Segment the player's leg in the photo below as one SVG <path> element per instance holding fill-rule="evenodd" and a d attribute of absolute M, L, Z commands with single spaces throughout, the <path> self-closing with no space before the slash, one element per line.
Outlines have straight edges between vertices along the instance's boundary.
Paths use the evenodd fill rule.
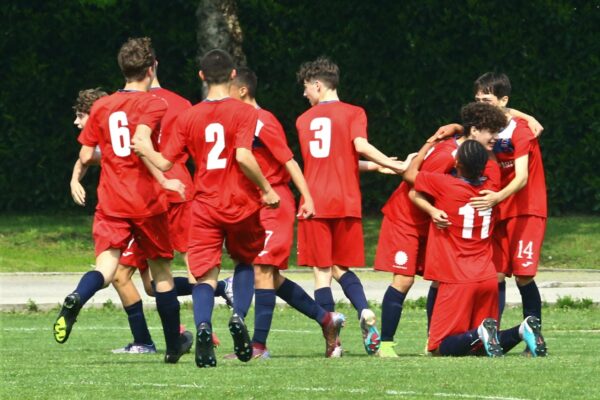
<path fill-rule="evenodd" d="M 510 245 L 507 233 L 507 220 L 497 222 L 495 227 L 492 239 L 493 257 L 493 262 L 497 271 L 498 289 L 498 307 L 499 305 L 498 320 L 500 325 L 506 301 L 506 276 L 512 274 L 512 269 L 509 257 L 509 250 Z"/>
<path fill-rule="evenodd" d="M 432 281 L 429 288 L 426 302 L 427 324 L 427 332 L 429 332 L 431 321 L 436 300 L 439 286 L 439 282 L 435 281 Z"/>
<path fill-rule="evenodd" d="M 254 333 L 252 338 L 253 354 L 253 358 L 269 359 L 270 357 L 266 344 L 272 321 L 276 300 L 274 277 L 276 267 L 272 265 L 255 265 L 255 312 Z"/>

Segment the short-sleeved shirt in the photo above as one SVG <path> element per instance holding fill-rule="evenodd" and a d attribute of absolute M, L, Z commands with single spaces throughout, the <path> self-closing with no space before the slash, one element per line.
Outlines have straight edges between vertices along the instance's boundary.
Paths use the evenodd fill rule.
<path fill-rule="evenodd" d="M 193 106 L 188 100 L 173 92 L 160 87 L 151 88 L 150 93 L 162 98 L 167 102 L 168 108 L 161 122 L 161 128 L 158 140 L 159 151 L 163 149 L 168 141 L 174 127 L 177 116 L 183 111 Z M 170 170 L 164 173 L 165 177 L 169 179 L 178 179 L 186 186 L 185 195 L 185 200 L 183 200 L 178 193 L 171 191 L 164 191 L 166 192 L 169 203 L 179 203 L 191 200 L 193 195 L 193 183 L 191 175 L 186 165 L 188 157 L 188 153 L 183 153 Z"/>
<path fill-rule="evenodd" d="M 515 176 L 514 160 L 528 154 L 528 178 L 526 186 L 500 203 L 500 218 L 504 219 L 517 216 L 532 215 L 543 217 L 547 217 L 547 200 L 545 178 L 540 147 L 537 139 L 529 128 L 525 120 L 518 118 L 512 118 L 508 125 L 500 134 L 494 148 L 494 152 L 501 168 L 502 180 L 502 187 L 508 185 Z"/>
<path fill-rule="evenodd" d="M 359 169 L 358 164 L 359 156 L 354 147 L 354 140 L 359 137 L 367 139 L 367 120 L 365 112 L 362 108 L 338 101 L 318 103 L 297 118 L 296 125 L 302 154 L 304 162 L 304 175 L 314 200 L 316 214 L 314 218 L 326 218 L 361 217 L 361 195 L 359 181 Z"/>
<path fill-rule="evenodd" d="M 98 209 L 108 216 L 128 218 L 143 218 L 167 211 L 166 195 L 143 162 L 130 148 L 131 141 L 138 125 L 143 124 L 154 130 L 151 137 L 156 148 L 160 123 L 167 109 L 167 105 L 164 100 L 147 92 L 123 90 L 97 100 L 92 107 L 89 120 L 77 140 L 83 145 L 91 147 L 99 146 L 102 154 L 100 182 L 98 188 Z"/>
<path fill-rule="evenodd" d="M 492 259 L 492 245 L 491 238 L 495 218 L 493 209 L 478 211 L 469 205 L 470 198 L 476 196 L 481 189 L 492 189 L 498 185 L 488 179 L 477 185 L 447 174 L 424 172 L 419 172 L 415 181 L 415 190 L 428 194 L 433 198 L 435 207 L 445 211 L 451 225 L 444 229 L 429 229 L 427 244 L 427 255 L 425 267 L 425 279 L 448 283 L 464 283 L 481 281 L 496 277 L 496 271 Z"/>
<path fill-rule="evenodd" d="M 288 184 L 291 178 L 285 167 L 286 163 L 293 158 L 293 154 L 289 148 L 283 128 L 275 116 L 268 111 L 262 109 L 258 109 L 258 119 L 255 136 L 253 144 L 253 153 L 257 160 L 262 172 L 271 185 Z"/>
<path fill-rule="evenodd" d="M 243 173 L 236 160 L 236 148 L 244 148 L 251 151 L 256 127 L 258 114 L 255 108 L 240 101 L 230 98 L 214 101 L 206 100 L 181 113 L 177 119 L 174 132 L 162 152 L 163 156 L 171 162 L 178 159 L 187 148 L 196 165 L 194 180 L 195 190 L 195 199 L 216 209 L 223 220 L 232 223 L 239 222 L 260 209 L 260 195 L 257 187 Z"/>

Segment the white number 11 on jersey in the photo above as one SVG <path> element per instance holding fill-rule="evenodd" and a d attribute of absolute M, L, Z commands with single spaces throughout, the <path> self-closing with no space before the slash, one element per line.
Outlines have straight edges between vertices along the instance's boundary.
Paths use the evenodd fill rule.
<path fill-rule="evenodd" d="M 459 209 L 459 215 L 464 216 L 463 224 L 462 237 L 467 239 L 471 239 L 473 235 L 472 231 L 474 226 L 475 210 L 473 207 L 467 204 Z M 481 229 L 481 234 L 480 238 L 483 239 L 487 238 L 489 235 L 489 229 L 491 221 L 492 209 L 488 207 L 488 209 L 478 211 L 478 216 L 483 218 Z"/>

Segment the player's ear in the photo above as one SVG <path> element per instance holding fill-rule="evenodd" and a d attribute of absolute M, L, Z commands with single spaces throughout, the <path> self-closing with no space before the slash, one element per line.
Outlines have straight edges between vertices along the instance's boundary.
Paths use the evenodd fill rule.
<path fill-rule="evenodd" d="M 509 98 L 508 96 L 504 96 L 498 99 L 500 107 L 506 107 L 507 103 L 508 105 Z"/>
<path fill-rule="evenodd" d="M 205 81 L 205 77 L 203 72 L 201 69 L 198 73 L 199 76 L 202 81 Z"/>
<path fill-rule="evenodd" d="M 236 69 L 232 69 L 230 76 L 230 80 L 236 79 L 235 78 L 237 75 L 237 71 Z"/>
<path fill-rule="evenodd" d="M 240 97 L 244 98 L 245 97 L 248 95 L 248 88 L 244 86 L 243 86 L 239 88 Z"/>

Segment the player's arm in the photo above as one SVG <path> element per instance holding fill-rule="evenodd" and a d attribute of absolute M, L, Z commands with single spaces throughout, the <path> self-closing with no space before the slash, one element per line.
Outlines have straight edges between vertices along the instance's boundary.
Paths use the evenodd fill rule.
<path fill-rule="evenodd" d="M 470 205 L 476 209 L 489 209 L 525 187 L 528 181 L 528 163 L 529 155 L 526 154 L 514 160 L 515 176 L 503 189 L 498 192 L 496 192 L 489 190 L 483 190 L 479 192 L 481 196 L 471 198 Z"/>
<path fill-rule="evenodd" d="M 136 128 L 132 141 L 131 147 L 138 156 L 142 157 L 142 161 L 146 159 L 160 171 L 165 172 L 171 169 L 173 165 L 172 162 L 163 157 L 161 153 L 155 150 L 151 140 L 152 129 L 148 125 L 139 124 Z"/>
<path fill-rule="evenodd" d="M 236 150 L 236 160 L 245 176 L 249 179 L 256 185 L 257 185 L 262 192 L 262 200 L 268 208 L 276 208 L 279 206 L 280 200 L 279 196 L 273 189 L 263 174 L 254 156 L 250 150 L 239 146 Z"/>
<path fill-rule="evenodd" d="M 159 183 L 163 189 L 176 192 L 179 194 L 182 200 L 185 200 L 185 185 L 178 179 L 169 179 L 155 166 L 145 157 L 141 157 L 141 159 L 144 163 L 152 175 Z"/>
<path fill-rule="evenodd" d="M 79 158 L 76 161 L 73 168 L 72 175 L 70 183 L 71 194 L 73 199 L 75 203 L 81 206 L 85 206 L 85 199 L 86 193 L 84 187 L 79 183 L 83 178 L 87 172 L 89 165 L 96 165 L 100 163 L 101 153 L 95 148 L 90 162 L 88 165 L 84 165 Z"/>
<path fill-rule="evenodd" d="M 515 109 L 509 108 L 507 110 L 509 114 L 513 117 L 524 119 L 528 122 L 528 126 L 536 137 L 540 136 L 544 128 L 534 117 Z"/>
<path fill-rule="evenodd" d="M 437 140 L 441 140 L 455 135 L 462 135 L 464 131 L 462 125 L 455 123 L 451 123 L 440 127 L 428 141 L 432 142 Z"/>
<path fill-rule="evenodd" d="M 448 215 L 442 210 L 438 209 L 432 205 L 428 199 L 423 193 L 415 191 L 413 187 L 409 192 L 409 197 L 414 204 L 420 209 L 432 217 L 432 221 L 438 229 L 443 229 L 451 225 L 448 219 Z"/>
<path fill-rule="evenodd" d="M 412 186 L 415 181 L 422 163 L 430 149 L 436 144 L 432 141 L 427 141 L 422 147 L 412 161 L 411 161 L 409 166 L 403 174 L 403 178 L 406 182 Z"/>
<path fill-rule="evenodd" d="M 410 162 L 398 161 L 388 157 L 371 144 L 364 137 L 356 137 L 353 142 L 356 151 L 365 158 L 382 167 L 387 168 L 399 174 L 404 172 Z"/>
<path fill-rule="evenodd" d="M 292 158 L 284 164 L 284 165 L 296 187 L 299 191 L 303 198 L 303 202 L 300 206 L 298 212 L 297 217 L 301 217 L 307 219 L 313 217 L 315 214 L 315 210 L 314 203 L 304 176 L 297 162 Z"/>

